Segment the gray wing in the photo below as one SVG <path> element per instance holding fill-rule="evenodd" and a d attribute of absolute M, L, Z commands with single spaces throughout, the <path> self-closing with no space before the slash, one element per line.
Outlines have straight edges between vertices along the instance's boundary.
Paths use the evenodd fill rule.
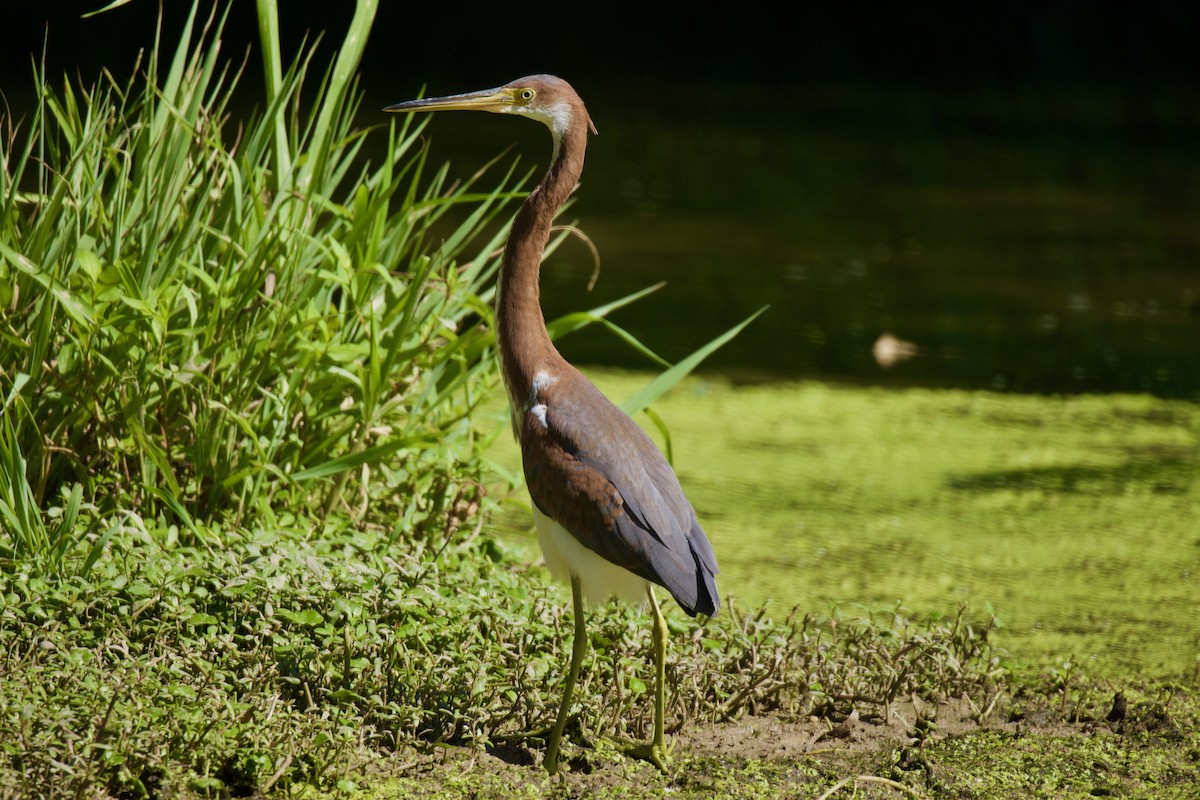
<path fill-rule="evenodd" d="M 714 577 L 718 572 L 715 554 L 670 466 L 646 433 L 578 373 L 539 390 L 536 405 L 521 420 L 521 440 L 524 470 L 531 497 L 540 510 L 560 524 L 590 550 L 640 576 L 665 587 L 688 614 L 714 615 L 720 606 Z"/>

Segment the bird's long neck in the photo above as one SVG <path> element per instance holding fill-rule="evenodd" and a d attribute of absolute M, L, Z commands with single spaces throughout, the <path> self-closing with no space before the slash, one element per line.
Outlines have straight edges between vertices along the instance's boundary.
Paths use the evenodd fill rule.
<path fill-rule="evenodd" d="M 544 179 L 530 194 L 517 214 L 512 226 L 503 257 L 496 314 L 497 334 L 504 379 L 514 410 L 526 402 L 538 372 L 553 374 L 567 365 L 549 339 L 540 303 L 539 280 L 540 264 L 555 215 L 572 193 L 582 172 L 587 134 L 587 117 L 581 106 L 582 120 L 570 126 L 556 141 L 555 157 Z"/>

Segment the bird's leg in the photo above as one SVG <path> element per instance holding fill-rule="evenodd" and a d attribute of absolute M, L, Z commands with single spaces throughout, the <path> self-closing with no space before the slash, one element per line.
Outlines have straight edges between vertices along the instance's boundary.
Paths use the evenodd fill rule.
<path fill-rule="evenodd" d="M 652 587 L 648 586 L 647 591 L 652 619 L 652 641 L 655 658 L 655 713 L 653 737 L 651 742 L 638 745 L 626 750 L 628 755 L 648 761 L 662 772 L 667 772 L 666 760 L 670 752 L 665 740 L 665 702 L 666 698 L 665 659 L 667 628 L 666 623 L 657 603 Z"/>
<path fill-rule="evenodd" d="M 652 746 L 657 749 L 665 751 L 665 700 L 666 690 L 665 661 L 667 628 L 665 620 L 656 601 L 653 590 L 648 585 L 647 590 L 653 619 L 652 642 L 655 653 L 656 674 L 655 679 L 655 719 Z"/>
<path fill-rule="evenodd" d="M 580 579 L 575 575 L 571 576 L 574 618 L 574 637 L 570 665 L 558 714 L 548 742 L 544 765 L 548 773 L 552 775 L 557 772 L 559 747 L 572 699 L 573 693 L 587 645 L 585 633 L 583 598 Z"/>

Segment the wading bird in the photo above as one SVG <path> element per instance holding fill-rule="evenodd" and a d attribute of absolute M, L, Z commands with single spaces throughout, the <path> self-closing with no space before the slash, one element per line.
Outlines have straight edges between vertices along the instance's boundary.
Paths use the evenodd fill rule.
<path fill-rule="evenodd" d="M 667 461 L 644 432 L 561 356 L 548 337 L 539 298 L 539 268 L 555 215 L 574 190 L 582 170 L 588 130 L 595 131 L 582 100 L 565 81 L 550 75 L 533 75 L 490 90 L 399 103 L 384 109 L 391 112 L 475 110 L 522 115 L 546 124 L 553 136 L 554 150 L 549 170 L 515 215 L 503 255 L 495 319 L 501 366 L 542 552 L 552 575 L 571 584 L 574 616 L 574 638 L 568 676 L 543 763 L 549 773 L 556 772 L 560 742 L 586 646 L 583 599 L 603 600 L 613 594 L 636 603 L 646 597 L 652 617 L 656 672 L 653 740 L 627 751 L 665 770 L 665 645 L 667 629 L 651 585 L 663 585 L 689 615 L 714 615 L 720 607 L 715 579 L 718 570 L 713 550 Z"/>

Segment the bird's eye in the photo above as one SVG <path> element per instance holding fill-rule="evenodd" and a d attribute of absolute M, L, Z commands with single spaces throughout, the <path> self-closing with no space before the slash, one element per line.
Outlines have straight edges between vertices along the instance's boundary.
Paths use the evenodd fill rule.
<path fill-rule="evenodd" d="M 519 96 L 522 101 L 527 102 L 531 101 L 535 97 L 536 93 L 533 89 L 529 88 L 525 88 L 520 91 Z"/>

